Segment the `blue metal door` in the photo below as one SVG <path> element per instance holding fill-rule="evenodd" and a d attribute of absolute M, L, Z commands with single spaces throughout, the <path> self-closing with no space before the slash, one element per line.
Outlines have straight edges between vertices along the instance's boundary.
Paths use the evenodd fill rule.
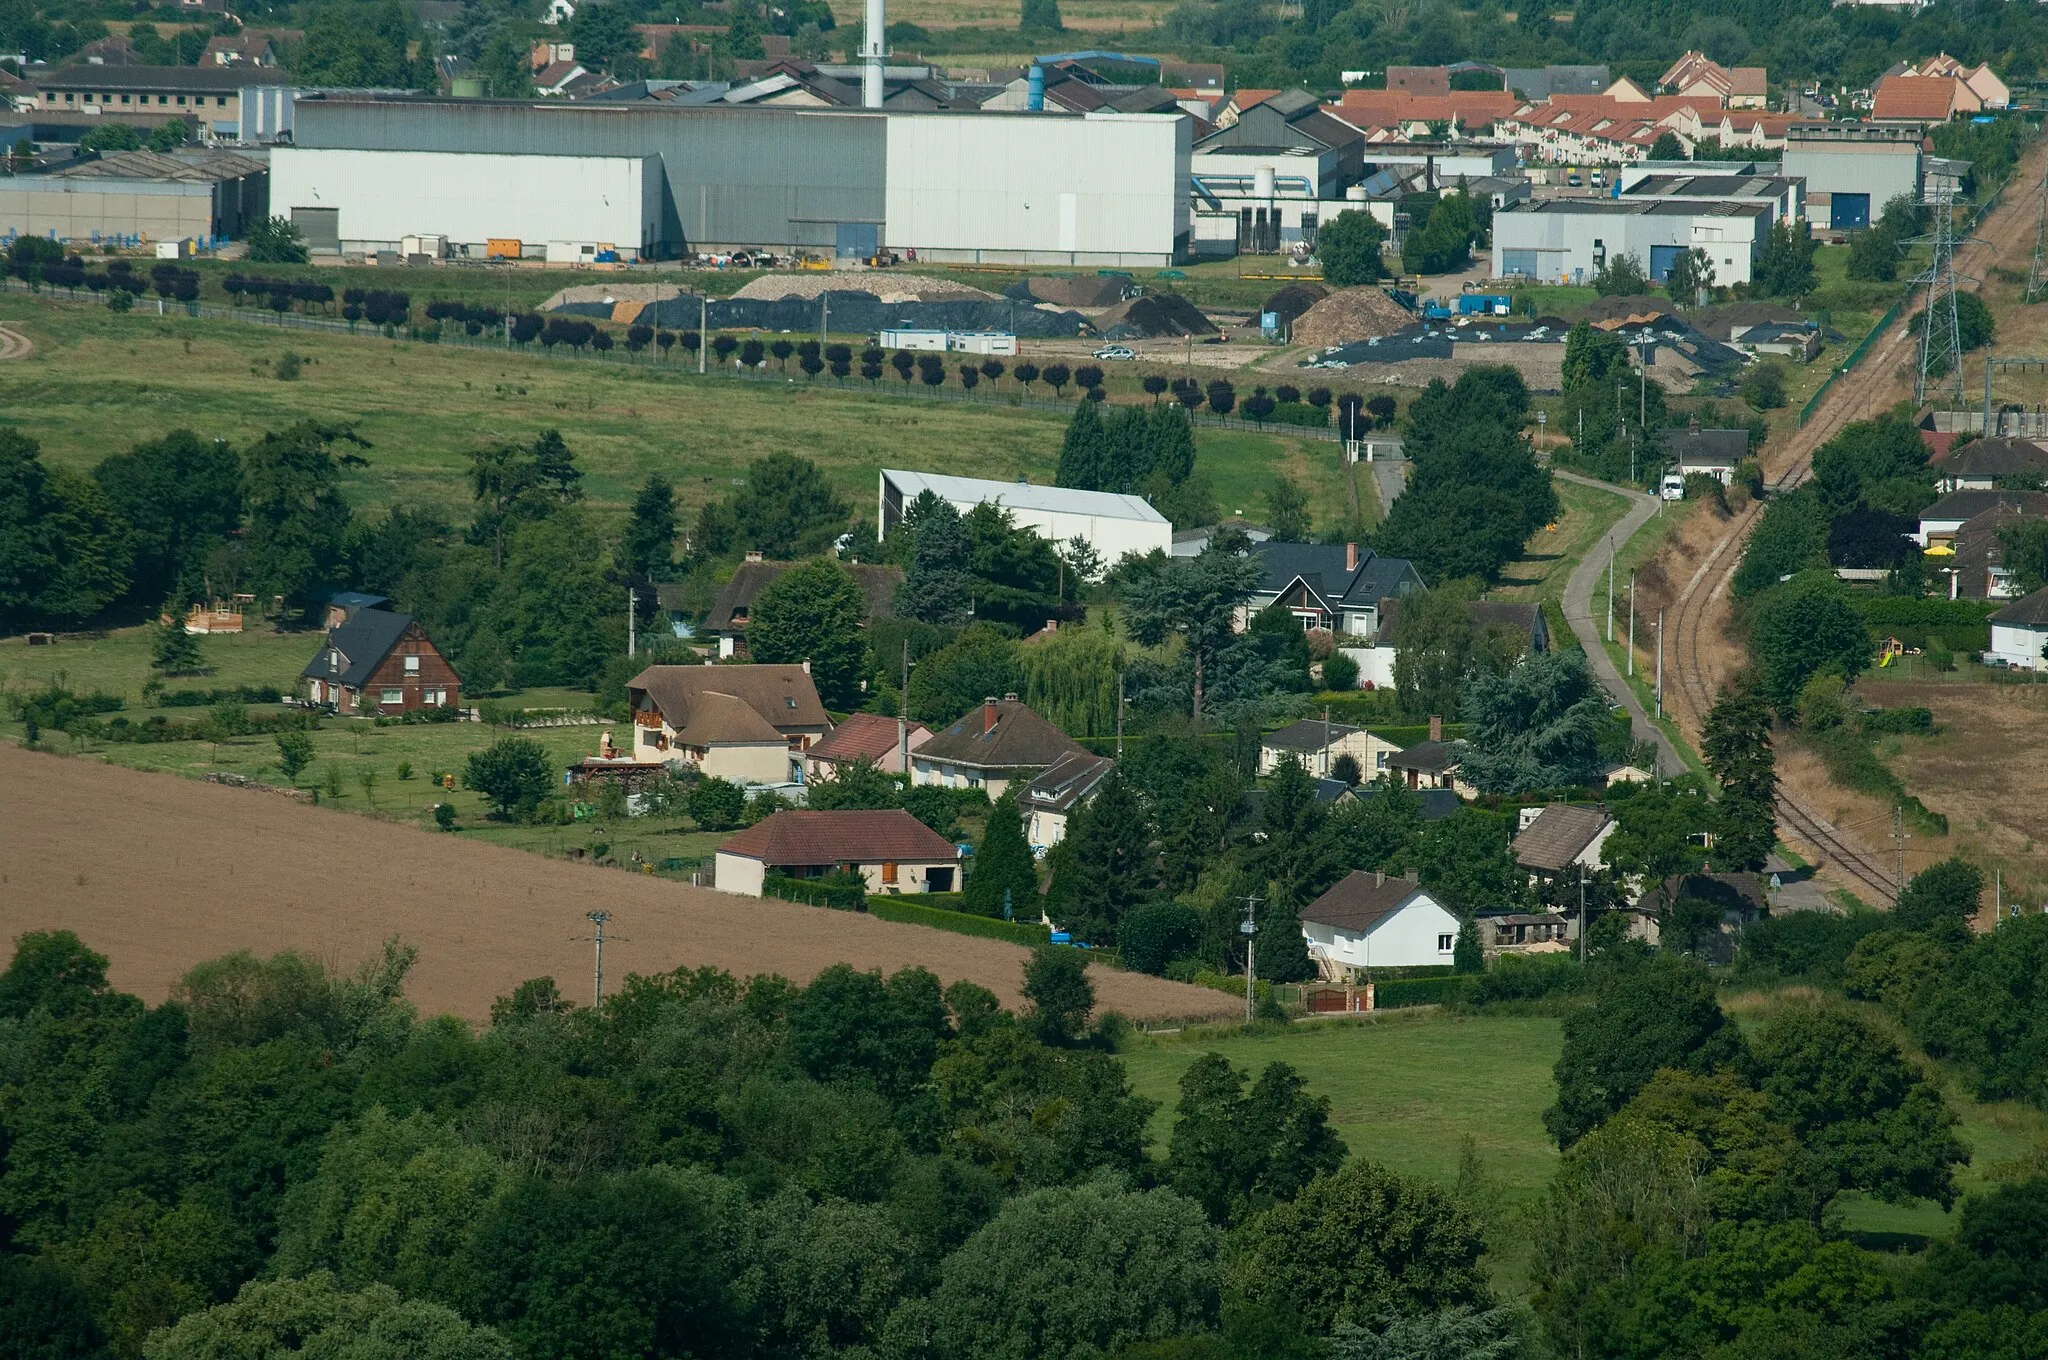
<path fill-rule="evenodd" d="M 835 252 L 838 257 L 865 259 L 874 257 L 878 253 L 879 226 L 871 223 L 837 223 L 836 228 Z"/>
<path fill-rule="evenodd" d="M 1661 283 L 1666 279 L 1671 270 L 1685 253 L 1686 247 L 1674 245 L 1652 245 L 1650 249 L 1649 270 L 1651 281 Z"/>
<path fill-rule="evenodd" d="M 1854 194 L 1837 192 L 1831 196 L 1831 226 L 1838 230 L 1851 230 L 1867 228 L 1870 224 L 1870 208 L 1871 196 L 1867 193 Z"/>

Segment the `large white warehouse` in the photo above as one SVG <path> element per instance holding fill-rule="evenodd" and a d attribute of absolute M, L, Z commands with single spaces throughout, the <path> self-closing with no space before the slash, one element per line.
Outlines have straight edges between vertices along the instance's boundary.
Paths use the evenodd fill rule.
<path fill-rule="evenodd" d="M 1613 257 L 1632 254 L 1653 280 L 1661 283 L 1679 256 L 1694 248 L 1705 250 L 1711 259 L 1717 286 L 1750 282 L 1757 255 L 1771 226 L 1771 203 L 1699 203 L 1625 199 L 1556 199 L 1520 202 L 1493 215 L 1493 275 L 1497 278 L 1520 277 L 1548 283 L 1587 284 Z"/>
<path fill-rule="evenodd" d="M 483 257 L 489 241 L 518 241 L 525 255 L 574 258 L 582 246 L 612 246 L 626 261 L 654 255 L 662 234 L 663 172 L 659 155 L 564 155 L 334 149 L 279 146 L 271 154 L 272 203 L 287 208 L 312 247 L 367 253 L 398 250 L 408 236 L 441 236 L 455 253 Z"/>
<path fill-rule="evenodd" d="M 1014 522 L 1056 543 L 1082 537 L 1110 565 L 1128 555 L 1172 550 L 1172 524 L 1140 496 L 896 470 L 881 471 L 877 536 L 884 538 L 900 524 L 907 505 L 927 489 L 964 513 L 983 503 L 996 503 L 1012 513 Z"/>

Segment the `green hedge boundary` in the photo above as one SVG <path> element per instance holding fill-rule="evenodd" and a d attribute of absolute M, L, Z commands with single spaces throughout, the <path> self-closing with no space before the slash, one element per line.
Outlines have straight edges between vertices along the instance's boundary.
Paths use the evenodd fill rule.
<path fill-rule="evenodd" d="M 869 895 L 866 905 L 868 913 L 883 920 L 932 927 L 974 937 L 1003 940 L 1026 947 L 1033 947 L 1047 943 L 1050 933 L 1042 926 L 1024 924 L 915 904 L 900 897 Z"/>

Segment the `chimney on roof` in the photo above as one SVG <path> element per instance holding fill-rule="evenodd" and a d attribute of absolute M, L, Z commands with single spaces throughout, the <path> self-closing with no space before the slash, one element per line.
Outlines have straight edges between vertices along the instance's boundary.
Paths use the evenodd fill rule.
<path fill-rule="evenodd" d="M 1018 702 L 1018 694 L 1015 692 L 1006 692 L 1003 697 L 1006 702 Z"/>
<path fill-rule="evenodd" d="M 1358 566 L 1358 545 L 1354 542 L 1346 542 L 1346 571 L 1355 571 Z"/>
<path fill-rule="evenodd" d="M 1375 870 L 1375 887 L 1383 886 L 1385 879 L 1385 875 L 1383 871 Z"/>
<path fill-rule="evenodd" d="M 1429 739 L 1434 742 L 1440 742 L 1443 738 L 1443 720 L 1441 716 L 1432 716 L 1429 721 Z"/>
<path fill-rule="evenodd" d="M 1693 413 L 1688 420 L 1688 433 L 1697 435 L 1701 429 L 1697 413 Z"/>
<path fill-rule="evenodd" d="M 806 675 L 811 674 L 811 662 L 809 658 L 805 658 L 801 663 L 803 671 Z"/>
<path fill-rule="evenodd" d="M 986 696 L 984 702 L 983 721 L 984 719 L 983 732 L 984 736 L 991 731 L 996 722 L 996 700 L 994 696 Z"/>
<path fill-rule="evenodd" d="M 756 550 L 750 550 L 745 553 L 744 560 L 749 563 L 758 563 L 764 560 L 762 551 Z"/>

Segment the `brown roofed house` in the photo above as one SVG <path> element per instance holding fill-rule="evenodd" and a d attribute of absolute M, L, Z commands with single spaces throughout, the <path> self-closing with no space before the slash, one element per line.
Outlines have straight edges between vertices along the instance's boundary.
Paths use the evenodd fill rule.
<path fill-rule="evenodd" d="M 925 725 L 912 720 L 899 729 L 899 719 L 879 714 L 853 713 L 804 753 L 807 778 L 813 780 L 834 778 L 840 770 L 864 760 L 889 773 L 904 773 L 907 767 L 900 750 L 904 743 L 914 753 L 933 735 Z"/>
<path fill-rule="evenodd" d="M 1936 489 L 1943 493 L 1966 490 L 1995 490 L 2000 481 L 2027 482 L 2037 487 L 2048 481 L 2048 449 L 2035 440 L 2017 437 L 1987 437 L 1949 448 L 1935 464 Z"/>
<path fill-rule="evenodd" d="M 1415 880 L 1355 870 L 1299 912 L 1308 952 L 1324 979 L 1343 983 L 1376 967 L 1410 967 L 1452 963 L 1459 919 Z"/>
<path fill-rule="evenodd" d="M 644 760 L 654 751 L 691 765 L 705 774 L 745 783 L 772 784 L 792 780 L 803 751 L 833 729 L 805 665 L 751 665 L 713 666 L 658 665 L 647 668 L 627 684 L 637 738 L 636 751 Z"/>
<path fill-rule="evenodd" d="M 869 894 L 898 894 L 953 891 L 959 883 L 959 848 L 901 809 L 823 811 L 779 810 L 720 845 L 715 856 L 715 886 L 722 891 L 760 897 L 769 874 L 800 878 L 824 877 L 837 872 L 859 872 L 866 880 Z"/>
<path fill-rule="evenodd" d="M 1870 119 L 1874 123 L 1906 123 L 1929 124 L 1949 121 L 1955 111 L 1957 81 L 1943 77 L 1899 75 L 1882 80 L 1874 91 Z"/>
<path fill-rule="evenodd" d="M 1017 800 L 1025 821 L 1026 840 L 1033 846 L 1049 848 L 1063 840 L 1070 815 L 1091 797 L 1116 766 L 1110 757 L 1081 752 L 1063 756 L 1033 779 Z"/>
<path fill-rule="evenodd" d="M 796 566 L 797 562 L 764 560 L 759 553 L 749 553 L 730 580 L 721 588 L 710 609 L 700 633 L 717 639 L 721 659 L 745 653 L 745 636 L 752 604 L 785 572 Z M 846 564 L 842 567 L 852 575 L 865 599 L 864 620 L 890 616 L 895 593 L 905 577 L 901 568 L 886 565 Z"/>
<path fill-rule="evenodd" d="M 1012 783 L 1029 780 L 1065 756 L 1086 753 L 1083 747 L 1011 694 L 1000 700 L 988 698 L 923 745 L 912 757 L 914 783 L 985 789 L 991 799 L 999 798 Z"/>
<path fill-rule="evenodd" d="M 1554 875 L 1576 866 L 1587 870 L 1599 866 L 1602 846 L 1615 829 L 1614 821 L 1603 808 L 1555 804 L 1538 809 L 1525 809 L 1525 819 L 1512 845 L 1517 864 L 1533 874 Z"/>

